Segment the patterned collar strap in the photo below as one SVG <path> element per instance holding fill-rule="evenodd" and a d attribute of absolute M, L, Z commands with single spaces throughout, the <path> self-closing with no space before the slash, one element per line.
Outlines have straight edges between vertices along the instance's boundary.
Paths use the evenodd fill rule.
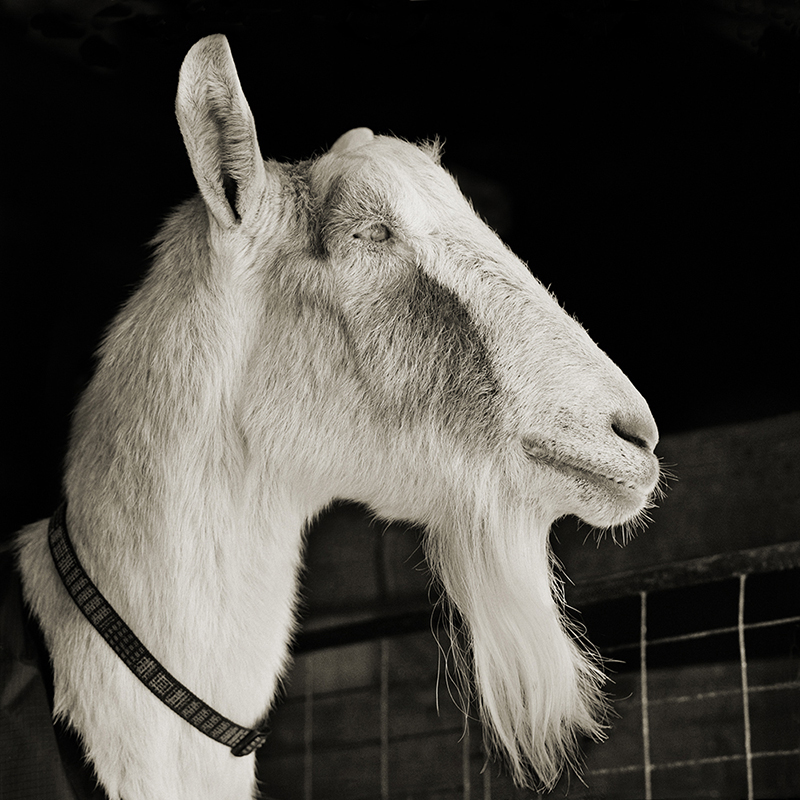
<path fill-rule="evenodd" d="M 62 503 L 50 519 L 48 539 L 53 560 L 63 583 L 73 600 L 87 619 L 140 681 L 169 708 L 201 732 L 220 743 L 230 747 L 233 756 L 246 756 L 263 745 L 268 734 L 267 729 L 248 729 L 233 722 L 221 715 L 196 696 L 169 673 L 146 648 L 116 612 L 87 575 L 78 559 L 68 535 L 66 524 L 66 503 Z"/>

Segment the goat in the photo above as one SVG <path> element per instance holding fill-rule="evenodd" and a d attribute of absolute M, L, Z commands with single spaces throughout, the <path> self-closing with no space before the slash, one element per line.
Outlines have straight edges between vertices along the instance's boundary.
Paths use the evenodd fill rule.
<path fill-rule="evenodd" d="M 657 428 L 642 395 L 477 215 L 442 166 L 436 144 L 416 145 L 359 128 L 344 133 L 324 155 L 294 165 L 262 160 L 253 120 L 225 37 L 216 34 L 193 45 L 181 68 L 175 111 L 200 193 L 172 212 L 157 237 L 154 264 L 104 336 L 96 371 L 76 410 L 65 469 L 66 522 L 78 561 L 113 607 L 169 673 L 229 720 L 252 728 L 268 713 L 288 660 L 305 529 L 336 498 L 361 502 L 382 518 L 423 525 L 427 558 L 464 628 L 463 670 L 474 686 L 488 738 L 519 782 L 553 786 L 579 735 L 603 737 L 604 703 L 598 660 L 570 627 L 548 543 L 550 524 L 570 513 L 601 529 L 640 520 L 658 488 Z M 89 623 L 68 594 L 50 556 L 47 520 L 25 527 L 17 543 L 24 595 L 44 634 L 54 671 L 54 714 L 77 731 L 105 791 L 111 800 L 241 800 L 255 793 L 254 754 L 239 757 L 183 720 L 142 684 Z"/>

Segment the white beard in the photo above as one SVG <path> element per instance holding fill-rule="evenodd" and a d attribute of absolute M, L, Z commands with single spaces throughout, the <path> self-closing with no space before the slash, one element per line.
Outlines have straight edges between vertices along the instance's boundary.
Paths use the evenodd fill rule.
<path fill-rule="evenodd" d="M 451 637 L 464 705 L 475 695 L 486 732 L 487 745 L 498 755 L 505 755 L 512 774 L 520 785 L 534 785 L 537 777 L 544 786 L 553 787 L 565 763 L 576 764 L 578 735 L 604 739 L 606 703 L 600 687 L 604 681 L 597 654 L 580 648 L 573 637 L 579 634 L 574 624 L 564 616 L 562 583 L 554 573 L 554 559 L 549 548 L 549 523 L 539 519 L 536 510 L 496 499 L 472 504 L 476 514 L 471 520 L 451 506 L 442 516 L 438 525 L 432 526 L 425 545 L 431 565 L 444 587 L 450 603 L 463 622 L 459 631 L 451 616 Z"/>

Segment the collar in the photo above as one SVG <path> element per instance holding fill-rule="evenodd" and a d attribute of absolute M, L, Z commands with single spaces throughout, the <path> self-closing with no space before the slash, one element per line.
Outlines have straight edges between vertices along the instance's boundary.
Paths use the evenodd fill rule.
<path fill-rule="evenodd" d="M 263 745 L 268 734 L 266 727 L 251 729 L 238 725 L 217 712 L 194 694 L 169 673 L 146 648 L 116 612 L 88 576 L 79 561 L 69 537 L 66 524 L 66 502 L 62 502 L 50 520 L 48 534 L 50 549 L 57 570 L 65 587 L 82 613 L 137 678 L 163 703 L 195 728 L 216 741 L 229 747 L 234 756 L 246 756 Z"/>

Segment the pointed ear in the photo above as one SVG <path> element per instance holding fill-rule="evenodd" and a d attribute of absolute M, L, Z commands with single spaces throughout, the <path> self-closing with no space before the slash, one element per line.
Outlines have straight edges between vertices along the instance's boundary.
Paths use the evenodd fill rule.
<path fill-rule="evenodd" d="M 181 67 L 176 102 L 176 115 L 199 189 L 212 215 L 223 228 L 230 228 L 258 209 L 267 184 L 267 176 L 258 146 L 254 121 L 241 87 L 227 39 L 222 34 L 204 37 L 190 49 Z"/>

